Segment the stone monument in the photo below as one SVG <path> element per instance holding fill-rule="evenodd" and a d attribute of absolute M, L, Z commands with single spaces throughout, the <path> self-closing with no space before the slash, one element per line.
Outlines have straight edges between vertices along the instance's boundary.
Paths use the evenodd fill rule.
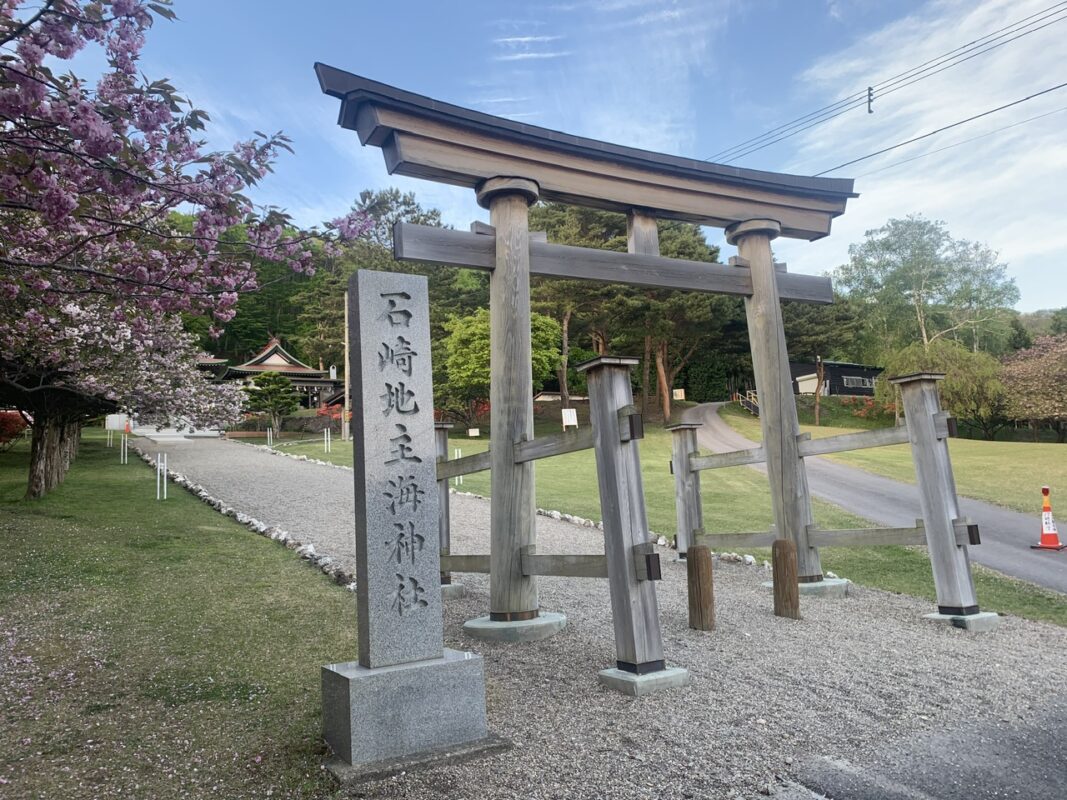
<path fill-rule="evenodd" d="M 354 451 L 357 609 L 359 660 L 322 667 L 323 735 L 338 759 L 329 766 L 342 780 L 384 772 L 425 759 L 495 744 L 487 735 L 483 662 L 479 655 L 444 648 L 440 573 L 440 549 L 427 286 L 425 277 L 361 270 L 349 282 L 350 377 L 357 405 L 351 422 Z"/>

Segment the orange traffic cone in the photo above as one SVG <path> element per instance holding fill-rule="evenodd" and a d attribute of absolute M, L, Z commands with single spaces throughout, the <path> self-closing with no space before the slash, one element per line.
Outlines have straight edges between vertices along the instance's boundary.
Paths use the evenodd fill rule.
<path fill-rule="evenodd" d="M 1038 549 L 1059 551 L 1065 549 L 1067 545 L 1061 544 L 1051 508 L 1049 496 L 1050 491 L 1049 486 L 1042 487 L 1043 501 L 1040 543 L 1031 546 L 1032 549 Z"/>

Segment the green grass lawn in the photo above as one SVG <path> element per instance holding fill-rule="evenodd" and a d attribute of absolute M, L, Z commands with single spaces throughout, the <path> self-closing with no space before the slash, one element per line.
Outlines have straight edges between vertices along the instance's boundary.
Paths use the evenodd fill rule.
<path fill-rule="evenodd" d="M 1067 445 L 1051 443 L 995 442 L 967 439 L 952 439 L 949 444 L 957 490 L 961 495 L 987 501 L 1039 517 L 1041 506 L 1041 486 L 1050 485 L 1054 511 L 1059 496 L 1067 510 Z M 909 445 L 892 446 L 835 454 L 825 457 L 884 476 L 911 483 L 915 482 L 914 469 Z M 754 441 L 760 441 L 761 435 L 758 420 L 731 403 L 724 408 L 723 416 L 732 427 Z M 814 427 L 802 425 L 801 430 L 812 434 L 815 438 L 849 432 L 847 428 Z"/>
<path fill-rule="evenodd" d="M 0 707 L 0 796 L 90 798 L 120 795 L 134 797 L 334 797 L 338 794 L 319 766 L 326 749 L 320 742 L 320 665 L 356 657 L 354 597 L 275 543 L 254 534 L 175 487 L 165 503 L 156 502 L 153 470 L 134 458 L 120 467 L 117 452 L 89 433 L 67 481 L 43 501 L 24 502 L 26 448 L 0 454 Z"/>
<path fill-rule="evenodd" d="M 701 477 L 702 501 L 706 532 L 715 533 L 768 530 L 772 522 L 768 484 L 765 477 L 747 466 L 703 472 Z M 873 548 L 827 548 L 822 551 L 823 568 L 861 584 L 934 600 L 934 591 L 928 558 L 923 550 L 900 547 Z M 590 450 L 543 460 L 535 465 L 537 506 L 597 520 L 601 519 L 594 455 Z M 1064 597 L 977 567 L 976 580 L 983 608 L 1067 625 L 1067 601 Z M 668 466 L 671 455 L 670 433 L 651 425 L 640 443 L 643 482 L 650 529 L 672 538 L 675 530 L 674 485 Z M 871 526 L 865 521 L 829 503 L 814 499 L 816 522 L 826 529 Z M 324 455 L 320 444 L 291 445 L 279 449 L 351 466 L 353 448 L 336 440 L 332 455 Z M 486 496 L 490 494 L 489 472 L 464 476 L 463 484 L 452 483 L 455 489 Z M 488 449 L 488 438 L 470 439 L 459 436 L 450 439 L 450 458 L 456 448 L 465 456 Z M 535 435 L 544 436 L 558 432 L 558 424 L 538 419 Z M 750 422 L 744 433 L 758 432 L 758 421 L 745 414 Z M 813 429 L 816 435 L 832 435 L 841 429 Z M 760 559 L 769 558 L 769 550 L 752 552 Z"/>

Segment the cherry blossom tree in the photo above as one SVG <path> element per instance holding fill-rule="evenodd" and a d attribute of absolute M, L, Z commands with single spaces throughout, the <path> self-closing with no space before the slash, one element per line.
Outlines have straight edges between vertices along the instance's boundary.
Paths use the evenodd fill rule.
<path fill-rule="evenodd" d="M 141 77 L 137 62 L 154 19 L 174 17 L 169 0 L 0 0 L 0 401 L 33 416 L 30 497 L 40 497 L 60 481 L 76 450 L 78 428 L 86 416 L 117 407 L 163 423 L 177 416 L 200 427 L 225 421 L 239 412 L 239 395 L 209 383 L 195 369 L 193 339 L 182 332 L 179 313 L 209 316 L 215 333 L 233 316 L 239 294 L 257 290 L 254 258 L 285 262 L 299 272 L 310 272 L 317 254 L 334 252 L 340 239 L 359 235 L 370 226 L 364 214 L 352 214 L 310 231 L 296 230 L 281 209 L 256 207 L 245 193 L 266 176 L 278 154 L 291 148 L 285 135 L 257 133 L 228 152 L 208 152 L 200 137 L 208 116 L 181 97 L 169 82 Z M 92 83 L 57 67 L 88 47 L 102 49 L 108 65 Z M 193 225 L 181 225 L 177 212 L 192 216 Z"/>
<path fill-rule="evenodd" d="M 1010 387 L 1009 410 L 1013 418 L 1028 421 L 1033 429 L 1036 441 L 1040 425 L 1049 424 L 1056 433 L 1058 442 L 1067 442 L 1067 333 L 1056 336 L 1043 336 L 1035 339 L 1033 347 L 1016 352 L 1005 359 L 1002 375 L 1005 385 Z"/>

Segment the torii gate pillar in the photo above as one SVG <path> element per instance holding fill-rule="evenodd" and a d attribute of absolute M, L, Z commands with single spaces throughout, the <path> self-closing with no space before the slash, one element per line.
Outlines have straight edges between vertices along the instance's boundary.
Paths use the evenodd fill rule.
<path fill-rule="evenodd" d="M 469 621 L 464 628 L 469 634 L 489 639 L 526 641 L 546 638 L 564 627 L 566 618 L 558 614 L 540 615 L 536 577 L 522 574 L 522 549 L 536 545 L 534 462 L 515 463 L 513 445 L 521 440 L 534 438 L 533 413 L 528 208 L 540 196 L 537 182 L 517 177 L 494 177 L 483 182 L 476 191 L 479 204 L 489 210 L 496 237 L 495 263 L 490 279 L 490 403 L 491 407 L 490 588 L 490 616 Z"/>
<path fill-rule="evenodd" d="M 799 583 L 821 582 L 823 576 L 818 551 L 808 543 L 807 527 L 814 523 L 804 462 L 799 454 L 797 438 L 799 428 L 784 332 L 782 313 L 770 243 L 781 231 L 780 223 L 772 220 L 752 219 L 731 225 L 726 230 L 727 243 L 737 246 L 739 255 L 751 271 L 752 295 L 745 299 L 747 323 L 760 410 L 759 416 L 763 437 L 774 519 L 779 537 L 791 539 L 796 545 Z"/>

